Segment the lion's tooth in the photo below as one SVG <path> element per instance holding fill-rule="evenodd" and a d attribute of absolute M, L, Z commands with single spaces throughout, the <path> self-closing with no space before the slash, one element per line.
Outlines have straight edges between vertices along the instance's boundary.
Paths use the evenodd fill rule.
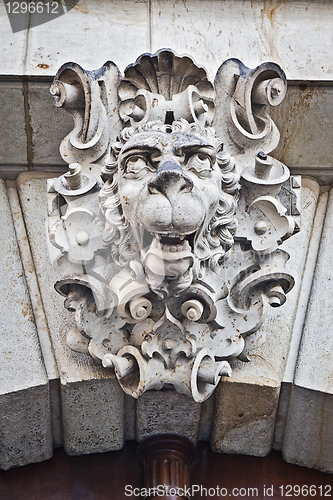
<path fill-rule="evenodd" d="M 177 250 L 178 251 L 182 251 L 183 247 L 183 245 L 178 245 L 176 246 Z"/>
<path fill-rule="evenodd" d="M 172 252 L 177 252 L 178 246 L 174 245 L 171 245 L 169 250 Z"/>

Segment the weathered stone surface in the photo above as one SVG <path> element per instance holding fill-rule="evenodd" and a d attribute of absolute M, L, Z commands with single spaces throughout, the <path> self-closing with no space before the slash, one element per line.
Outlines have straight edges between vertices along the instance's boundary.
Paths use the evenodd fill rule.
<path fill-rule="evenodd" d="M 256 353 L 261 355 L 272 364 L 279 380 L 281 381 L 285 375 L 286 362 L 292 340 L 293 331 L 295 318 L 297 313 L 298 303 L 303 284 L 302 279 L 310 242 L 319 193 L 319 185 L 315 180 L 307 178 L 302 178 L 302 187 L 301 231 L 283 243 L 283 248 L 290 254 L 290 258 L 286 264 L 286 269 L 295 277 L 295 285 L 282 309 L 278 310 L 271 309 L 271 316 L 264 327 L 268 337 L 273 342 L 268 345 L 262 347 L 262 353 Z"/>
<path fill-rule="evenodd" d="M 4 182 L 0 181 L 0 202 L 1 214 L 0 237 L 1 244 L 0 251 L 1 270 L 0 275 L 0 297 L 1 307 L 0 328 L 1 332 L 0 341 L 1 360 L 0 365 L 0 467 L 4 469 L 48 459 L 52 454 L 52 444 L 49 393 L 48 381 L 43 363 L 26 284 Z"/>
<path fill-rule="evenodd" d="M 210 441 L 210 439 L 214 407 L 214 395 L 213 395 L 201 404 L 201 410 L 199 427 L 199 431 L 198 440 Z"/>
<path fill-rule="evenodd" d="M 35 381 L 30 378 L 25 378 L 25 389 L 17 390 L 4 379 L 1 385 L 6 384 L 5 388 L 1 387 L 0 402 L 0 468 L 6 470 L 16 467 L 51 459 L 53 451 L 49 404 L 48 398 L 48 388 L 47 381 L 44 380 L 44 385 L 40 384 L 41 380 L 37 381 L 38 385 L 33 386 Z M 2 368 L 8 367 L 6 360 Z M 23 374 L 28 377 L 29 374 Z M 21 369 L 21 376 L 23 377 Z"/>
<path fill-rule="evenodd" d="M 321 184 L 330 184 L 333 179 L 333 169 L 330 160 L 333 129 L 332 123 L 333 109 L 333 87 L 328 85 L 296 84 L 289 82 L 286 97 L 279 107 L 271 108 L 271 115 L 280 131 L 281 136 L 279 145 L 273 154 L 291 168 L 291 173 L 309 175 L 318 179 Z M 29 139 L 31 156 L 34 169 L 46 171 L 52 170 L 61 173 L 65 165 L 59 153 L 59 144 L 72 128 L 72 118 L 66 113 L 57 111 L 54 107 L 49 93 L 50 79 L 40 82 L 27 82 L 29 107 L 27 111 L 32 135 Z M 0 171 L 4 177 L 13 179 L 26 168 L 27 158 L 27 151 L 23 96 L 19 90 L 21 84 L 9 81 L 0 83 L 1 103 L 1 118 L 0 127 L 2 131 L 0 138 Z M 111 54 L 114 60 L 118 62 L 118 58 Z M 10 141 L 6 140 L 10 133 Z M 308 118 L 304 120 L 305 113 Z"/>
<path fill-rule="evenodd" d="M 287 383 L 283 381 L 281 385 L 277 410 L 276 415 L 273 443 L 273 449 L 281 451 L 283 444 L 284 435 L 285 431 L 286 423 L 291 392 L 292 383 Z"/>
<path fill-rule="evenodd" d="M 73 123 L 72 117 L 66 113 L 59 113 L 53 105 L 52 98 L 49 93 L 50 81 L 44 82 L 29 82 L 29 87 L 28 97 L 31 132 L 32 162 L 34 166 L 47 167 L 54 165 L 66 165 L 59 153 L 59 145 L 61 141 L 70 131 Z"/>
<path fill-rule="evenodd" d="M 166 4 L 163 0 L 152 0 L 152 51 L 162 46 L 174 46 L 174 40 L 177 39 L 177 50 L 179 54 L 196 54 L 197 62 L 204 61 L 210 76 L 214 75 L 221 62 L 220 58 L 226 59 L 232 57 L 244 60 L 245 64 L 254 67 L 264 60 L 270 60 L 279 64 L 285 69 L 288 79 L 306 80 L 304 79 L 332 79 L 331 39 L 331 28 L 333 21 L 333 4 L 329 2 L 318 2 L 306 0 L 297 2 L 282 2 L 271 0 L 269 2 L 251 1 L 236 2 L 232 0 L 220 2 L 190 0 L 185 2 L 170 2 Z"/>
<path fill-rule="evenodd" d="M 137 401 L 136 412 L 136 440 L 141 441 L 149 436 L 164 434 L 178 434 L 189 439 L 193 442 L 197 442 L 200 416 L 200 404 L 193 401 L 190 397 L 171 391 L 148 391 L 141 396 Z"/>
<path fill-rule="evenodd" d="M 303 174 L 313 176 L 322 184 L 330 184 L 333 179 L 333 169 L 330 160 L 333 129 L 332 123 L 333 109 L 333 87 L 323 85 L 317 86 L 308 84 L 303 86 L 290 83 L 285 99 L 280 106 L 271 109 L 271 114 L 281 133 L 280 143 L 273 155 L 289 166 L 292 174 Z M 57 111 L 52 104 L 52 99 L 48 92 L 50 81 L 28 83 L 29 122 L 31 126 L 30 150 L 33 167 L 35 170 L 64 172 L 65 165 L 59 153 L 59 143 L 72 128 L 72 118 L 66 113 Z M 23 104 L 23 98 L 19 83 L 8 82 L 0 84 L 1 104 L 0 169 L 2 176 L 13 179 L 27 167 L 27 142 Z M 305 113 L 308 118 L 304 120 Z"/>
<path fill-rule="evenodd" d="M 272 109 L 271 115 L 276 122 L 281 133 L 280 143 L 274 152 L 275 156 L 291 167 L 291 172 L 317 177 L 321 184 L 332 184 L 333 176 L 331 146 L 333 139 L 332 117 L 333 113 L 333 87 L 317 84 L 313 82 L 295 83 L 291 82 L 288 87 L 288 91 L 285 99 L 281 105 Z"/>
<path fill-rule="evenodd" d="M 80 0 L 76 7 L 66 14 L 48 23 L 37 26 L 30 30 L 25 70 L 25 74 L 42 75 L 54 75 L 60 66 L 70 60 L 74 60 L 84 68 L 100 67 L 110 56 L 110 50 L 118 55 L 123 68 L 138 56 L 138 47 L 140 47 L 139 53 L 148 49 L 149 38 L 148 31 L 149 16 L 147 14 L 148 4 L 147 0 L 118 0 L 110 2 L 106 0 L 91 3 L 90 0 Z M 124 44 L 124 34 L 127 38 Z M 80 43 L 76 43 L 79 38 Z"/>
<path fill-rule="evenodd" d="M 260 456 L 266 456 L 271 450 L 275 417 L 279 392 L 279 385 L 278 381 L 258 376 L 252 380 L 248 377 L 244 378 L 244 382 L 235 381 L 232 377 L 228 383 L 220 382 L 215 398 L 215 413 L 213 419 L 213 424 L 211 441 L 212 449 L 217 452 L 246 454 Z"/>
<path fill-rule="evenodd" d="M 53 442 L 53 447 L 59 447 L 62 443 L 62 433 L 60 412 L 59 389 L 59 376 L 44 311 L 29 245 L 15 182 L 13 181 L 7 181 L 6 185 L 9 202 L 14 224 L 15 232 L 17 237 L 20 254 L 25 275 L 33 314 L 43 359 L 49 383 L 50 400 L 51 422 Z"/>
<path fill-rule="evenodd" d="M 1 60 L 0 69 L 0 74 L 5 75 L 20 75 L 24 74 L 25 57 L 27 38 L 28 34 L 27 30 L 23 30 L 14 34 L 12 31 L 10 23 L 7 14 L 4 2 L 0 2 L 0 21 L 1 31 L 0 36 L 1 40 L 0 49 L 0 62 Z M 29 13 L 19 15 L 23 18 L 27 29 L 29 20 Z M 24 27 L 24 22 L 22 24 Z"/>
<path fill-rule="evenodd" d="M 197 54 L 198 62 L 204 60 L 212 77 L 221 62 L 219 55 L 241 57 L 248 66 L 255 66 L 264 59 L 274 60 L 286 68 L 288 79 L 332 79 L 331 48 L 332 2 L 303 1 L 294 3 L 268 2 L 243 2 L 236 7 L 234 1 L 214 2 L 192 0 L 170 4 L 156 0 L 149 2 L 118 1 L 111 4 L 103 0 L 93 11 L 87 0 L 70 13 L 51 23 L 13 35 L 2 3 L 0 9 L 3 42 L 0 51 L 5 68 L 1 73 L 51 75 L 61 63 L 74 58 L 89 70 L 111 57 L 121 69 L 138 55 L 137 44 L 143 40 L 149 50 L 174 44 L 174 37 L 178 36 L 177 53 Z M 280 314 L 273 314 L 264 328 L 275 342 L 269 342 L 253 356 L 252 363 L 245 368 L 236 362 L 234 368 L 233 391 L 229 381 L 222 385 L 215 408 L 224 411 L 223 400 L 230 409 L 221 424 L 222 439 L 215 446 L 231 452 L 236 441 L 240 451 L 264 455 L 270 447 L 280 383 L 284 370 L 291 323 L 294 328 L 289 361 L 298 349 L 300 328 L 296 336 L 296 301 L 299 310 L 305 307 L 304 297 L 297 287 L 300 282 L 310 231 L 317 188 L 308 186 L 305 215 L 308 219 L 303 226 L 303 236 L 291 241 L 291 249 L 297 249 L 297 264 L 289 262 L 290 273 L 296 275 L 296 286 Z M 330 339 L 323 339 L 323 333 L 329 332 L 332 311 L 316 297 L 331 294 L 331 289 L 321 285 L 327 278 L 323 270 L 329 266 L 327 257 L 314 287 L 315 298 L 311 299 L 298 362 L 294 387 L 291 392 L 291 378 L 285 374 L 286 390 L 280 399 L 281 421 L 281 444 L 290 393 L 291 399 L 286 435 L 285 453 L 289 460 L 331 471 L 332 434 L 328 422 L 328 413 L 332 408 Z M 62 325 L 71 323 L 69 316 L 64 320 L 62 305 L 50 291 L 42 293 L 48 304 L 54 337 L 60 346 L 56 348 L 61 371 L 66 447 L 70 453 L 83 453 L 87 450 L 103 450 L 118 446 L 125 428 L 126 437 L 134 437 L 135 403 L 126 399 L 126 420 L 123 422 L 123 402 L 114 408 L 113 416 L 121 422 L 119 426 L 105 424 L 110 435 L 110 443 L 103 441 L 103 430 L 96 427 L 94 417 L 103 420 L 105 413 L 96 399 L 103 398 L 107 401 L 123 401 L 115 385 L 103 385 L 109 375 L 100 375 L 99 368 L 89 365 L 80 354 L 67 357 L 65 345 L 61 345 Z M 55 115 L 47 92 L 48 82 L 25 82 L 26 107 L 20 93 L 21 83 L 0 84 L 5 100 L 1 130 L 2 150 L 1 169 L 13 178 L 18 170 L 28 163 L 45 170 L 61 163 L 56 147 L 69 128 L 70 118 L 65 114 L 50 128 Z M 283 125 L 281 143 L 275 155 L 291 167 L 292 173 L 305 172 L 316 175 L 316 168 L 320 168 L 319 180 L 323 184 L 332 181 L 331 148 L 333 87 L 295 83 L 290 89 L 285 102 L 273 116 L 278 126 Z M 43 265 L 45 246 L 39 244 L 42 233 L 34 228 L 36 222 L 31 215 L 29 186 L 26 207 L 40 280 L 46 288 L 46 281 L 55 277 Z M 201 406 L 200 435 L 206 439 L 210 434 L 211 398 Z M 77 37 L 77 28 L 91 50 L 84 52 L 71 42 Z M 113 45 L 112 52 L 100 50 L 100 39 L 109 39 Z M 25 388 L 17 391 L 17 402 L 26 397 L 27 409 L 30 403 Z M 232 413 L 243 400 L 246 412 Z M 4 408 L 17 403 L 3 398 Z M 117 41 L 123 40 L 124 26 L 127 32 L 127 45 Z M 28 148 L 24 134 L 23 123 L 28 133 Z M 37 186 L 34 202 L 37 206 L 39 196 Z M 325 322 L 321 319 L 323 304 L 325 308 Z M 303 442 L 305 446 L 301 448 L 292 445 Z M 288 361 L 288 365 L 293 374 L 294 365 Z M 82 425 L 78 426 L 76 421 L 82 419 Z M 58 391 L 55 383 L 51 391 Z M 59 32 L 63 36 L 59 45 Z M 18 420 L 23 417 L 18 410 Z M 238 395 L 233 402 L 232 394 Z"/>
<path fill-rule="evenodd" d="M 331 265 L 333 241 L 333 190 L 331 190 L 329 197 L 326 215 L 320 245 L 315 273 L 308 307 L 306 321 L 304 327 L 294 381 L 296 385 L 313 390 L 320 391 L 326 393 L 333 394 L 333 380 L 332 376 L 333 358 L 333 338 L 331 330 L 333 313 L 333 304 L 331 299 L 333 292 L 333 266 Z"/>
<path fill-rule="evenodd" d="M 60 145 L 61 157 L 69 163 L 69 171 L 48 184 L 50 241 L 58 254 L 57 261 L 63 275 L 55 284 L 56 291 L 66 298 L 65 307 L 75 313 L 76 328 L 67 335 L 67 343 L 73 351 L 85 352 L 106 369 L 112 369 L 125 393 L 137 398 L 145 392 L 173 386 L 175 391 L 201 402 L 209 398 L 223 375 L 231 375 L 230 360 L 238 357 L 245 360 L 249 352 L 263 343 L 263 335 L 257 335 L 269 305 L 280 307 L 294 284 L 292 275 L 284 271 L 289 254 L 278 246 L 298 230 L 293 216 L 299 218 L 300 186 L 284 165 L 268 155 L 278 142 L 279 134 L 267 111 L 268 105 L 277 106 L 283 100 L 286 90 L 286 76 L 278 65 L 268 62 L 251 69 L 238 60 L 229 59 L 222 64 L 212 85 L 205 72 L 188 57 L 180 57 L 167 48 L 153 54 L 142 54 L 120 79 L 118 67 L 111 61 L 95 72 L 87 72 L 75 63 L 68 62 L 58 70 L 50 89 L 56 107 L 63 108 L 74 116 L 74 128 Z"/>
<path fill-rule="evenodd" d="M 274 444 L 274 448 L 280 450 L 282 449 L 289 402 L 297 360 L 304 324 L 308 302 L 311 290 L 312 281 L 317 259 L 318 252 L 327 205 L 328 192 L 324 191 L 319 197 L 312 229 L 305 266 L 303 272 L 296 313 L 293 324 L 291 341 L 289 347 L 286 366 L 281 387 L 278 410 L 275 428 Z M 307 183 L 311 183 L 311 179 L 303 179 L 303 184 Z"/>
<path fill-rule="evenodd" d="M 332 295 L 333 271 L 331 263 L 332 259 L 333 192 L 331 189 L 321 240 L 316 268 L 297 362 L 294 380 L 294 387 L 292 388 L 284 439 L 283 452 L 285 459 L 290 462 L 317 468 L 324 471 L 333 472 L 333 435 L 331 423 L 331 413 L 333 406 L 333 349 L 332 322 L 333 312 Z"/>
<path fill-rule="evenodd" d="M 1 171 L 4 166 L 9 165 L 27 164 L 27 149 L 26 122 L 24 105 L 23 86 L 20 82 L 7 82 L 2 81 L 0 84 L 0 165 Z"/>
<path fill-rule="evenodd" d="M 288 462 L 312 468 L 318 469 L 324 472 L 333 473 L 333 429 L 332 424 L 333 402 L 333 397 L 332 393 L 316 391 L 295 385 L 291 391 L 291 396 L 289 406 L 288 417 L 283 448 L 283 457 Z"/>
<path fill-rule="evenodd" d="M 126 440 L 134 440 L 136 436 L 136 405 L 137 401 L 133 398 L 127 395 L 125 395 L 125 436 Z"/>
<path fill-rule="evenodd" d="M 162 47 L 174 46 L 176 38 L 178 54 L 197 54 L 198 61 L 205 60 L 210 74 L 214 74 L 220 63 L 220 53 L 224 58 L 235 57 L 242 59 L 248 66 L 255 66 L 263 60 L 271 60 L 286 67 L 288 79 L 331 79 L 332 72 L 331 49 L 331 30 L 333 11 L 331 2 L 320 2 L 305 0 L 298 2 L 285 2 L 271 1 L 263 4 L 259 1 L 244 1 L 240 4 L 231 0 L 218 2 L 192 0 L 170 3 L 158 0 L 152 2 L 128 0 L 110 2 L 106 0 L 92 3 L 88 0 L 80 0 L 77 6 L 69 12 L 49 22 L 26 31 L 12 34 L 4 5 L 1 4 L 1 25 L 4 29 L 2 33 L 0 74 L 53 75 L 60 65 L 70 60 L 75 60 L 85 68 L 101 66 L 109 56 L 109 47 L 117 54 L 123 65 L 122 69 L 144 50 L 154 51 Z M 121 43 L 126 32 L 126 44 Z M 90 48 L 82 52 L 82 47 Z M 28 39 L 28 51 L 25 44 Z"/>
<path fill-rule="evenodd" d="M 79 381 L 62 385 L 63 422 L 65 451 L 70 455 L 78 455 L 91 453 L 104 452 L 121 449 L 124 443 L 124 417 L 123 394 L 119 386 L 110 380 L 95 377 L 95 379 Z"/>
<path fill-rule="evenodd" d="M 239 361 L 233 364 L 233 376 L 229 379 L 224 378 L 218 388 L 215 398 L 215 406 L 211 438 L 212 446 L 215 451 L 251 454 L 261 456 L 266 455 L 271 449 L 273 441 L 275 421 L 279 398 L 280 386 L 284 373 L 293 327 L 301 285 L 301 279 L 306 258 L 319 189 L 315 181 L 306 180 L 302 189 L 302 230 L 291 239 L 283 244 L 291 256 L 285 267 L 295 276 L 295 285 L 286 302 L 278 311 L 272 309 L 268 319 L 260 330 L 261 334 L 267 335 L 267 339 L 264 345 L 254 351 L 249 355 L 250 363 L 243 363 Z M 231 383 L 231 387 L 224 387 Z"/>
<path fill-rule="evenodd" d="M 52 249 L 48 248 L 46 233 L 47 206 L 46 201 L 46 175 L 40 174 L 41 178 L 34 179 L 32 174 L 24 175 L 19 180 L 18 189 L 28 235 L 45 312 L 47 319 L 60 377 L 61 385 L 62 417 L 65 449 L 70 453 L 75 454 L 118 449 L 124 444 L 124 396 L 118 388 L 114 376 L 107 371 L 93 365 L 85 355 L 72 352 L 66 344 L 66 333 L 73 325 L 73 318 L 63 306 L 63 299 L 54 291 L 53 284 L 57 279 L 57 274 L 51 262 Z M 105 436 L 105 420 L 118 423 L 109 434 Z M 82 440 L 82 431 L 78 423 L 77 419 L 83 422 L 83 428 L 89 429 L 90 437 Z M 78 417 L 78 409 L 74 403 L 75 400 L 81 401 L 80 409 L 82 413 Z M 112 404 L 103 405 L 102 400 L 112 401 Z M 99 418 L 103 407 L 103 419 Z"/>

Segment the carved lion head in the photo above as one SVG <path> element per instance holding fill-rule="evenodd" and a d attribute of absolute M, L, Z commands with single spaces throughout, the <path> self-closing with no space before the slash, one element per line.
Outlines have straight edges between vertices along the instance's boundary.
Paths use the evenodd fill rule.
<path fill-rule="evenodd" d="M 166 280 L 190 284 L 194 273 L 198 272 L 201 263 L 207 262 L 212 266 L 224 256 L 233 243 L 233 234 L 236 224 L 234 216 L 236 209 L 238 186 L 233 161 L 222 152 L 222 144 L 211 127 L 205 127 L 182 120 L 177 120 L 170 125 L 159 122 L 151 122 L 135 127 L 128 127 L 123 130 L 113 148 L 115 161 L 110 163 L 107 170 L 109 178 L 101 192 L 101 209 L 105 219 L 104 242 L 110 245 L 112 257 L 118 265 L 125 266 L 135 259 L 141 261 L 148 282 L 152 289 Z"/>

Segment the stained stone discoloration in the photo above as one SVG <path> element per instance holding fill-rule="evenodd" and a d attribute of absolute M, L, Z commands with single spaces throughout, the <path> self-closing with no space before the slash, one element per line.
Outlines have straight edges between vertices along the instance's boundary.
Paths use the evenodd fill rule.
<path fill-rule="evenodd" d="M 0 468 L 6 470 L 16 467 L 51 459 L 53 452 L 49 400 L 48 401 L 49 393 L 47 384 L 34 386 L 31 386 L 21 390 L 0 395 Z"/>
<path fill-rule="evenodd" d="M 162 0 L 152 0 L 152 50 L 156 50 L 161 46 L 173 46 L 176 38 L 178 53 L 194 53 L 198 61 L 203 60 L 210 76 L 214 75 L 220 63 L 219 57 L 222 53 L 226 58 L 233 57 L 241 59 L 254 66 L 263 60 L 273 60 L 285 68 L 288 79 L 303 80 L 330 80 L 332 71 L 331 49 L 331 28 L 333 17 L 333 5 L 329 2 L 306 1 L 292 2 L 283 2 L 273 1 L 264 3 L 259 0 L 239 3 L 231 0 L 221 2 L 201 1 L 171 2 L 167 4 Z"/>
<path fill-rule="evenodd" d="M 72 124 L 72 120 L 70 116 L 64 114 L 60 121 L 49 95 L 48 89 L 49 85 L 42 82 L 29 82 L 27 100 L 28 98 L 31 132 L 31 145 L 32 163 L 36 166 L 42 166 L 43 170 L 54 165 L 65 165 L 59 153 L 59 142 L 67 132 L 69 132 Z"/>

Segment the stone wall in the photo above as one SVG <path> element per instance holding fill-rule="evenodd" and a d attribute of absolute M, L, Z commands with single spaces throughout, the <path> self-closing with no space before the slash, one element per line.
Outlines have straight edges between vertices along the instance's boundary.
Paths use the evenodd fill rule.
<path fill-rule="evenodd" d="M 333 473 L 333 438 L 330 418 L 333 412 L 331 306 L 332 282 L 330 274 L 332 209 L 332 162 L 331 158 L 333 93 L 332 89 L 331 28 L 333 21 L 333 4 L 329 1 L 207 1 L 191 0 L 175 2 L 119 0 L 115 2 L 81 0 L 73 10 L 47 23 L 12 34 L 4 5 L 0 3 L 0 174 L 9 181 L 1 183 L 2 235 L 1 305 L 3 321 L 0 339 L 1 351 L 0 467 L 4 469 L 44 460 L 52 455 L 52 446 L 64 446 L 69 455 L 120 449 L 126 439 L 141 439 L 155 433 L 176 432 L 193 439 L 210 440 L 214 451 L 266 455 L 272 448 L 281 449 L 287 461 Z M 93 364 L 83 355 L 70 351 L 65 343 L 65 333 L 73 321 L 53 287 L 55 278 L 46 237 L 46 178 L 64 171 L 66 167 L 58 152 L 61 140 L 71 130 L 72 120 L 67 114 L 54 108 L 48 87 L 60 64 L 73 60 L 87 69 L 95 69 L 111 59 L 122 70 L 144 52 L 153 52 L 163 47 L 170 47 L 180 55 L 188 54 L 200 65 L 204 65 L 212 79 L 219 65 L 230 56 L 238 58 L 251 68 L 265 61 L 277 62 L 286 71 L 289 87 L 284 103 L 271 113 L 281 133 L 280 144 L 273 155 L 289 166 L 292 173 L 303 174 L 303 214 L 302 231 L 290 241 L 290 271 L 296 278 L 296 285 L 286 304 L 271 316 L 266 326 L 268 341 L 252 355 L 251 363 L 234 368 L 234 378 L 222 380 L 214 396 L 200 406 L 176 394 L 167 398 L 161 393 L 147 393 L 136 402 L 122 393 L 112 376 Z M 33 14 L 25 20 L 33 26 Z"/>
<path fill-rule="evenodd" d="M 71 126 L 71 117 L 53 108 L 48 89 L 50 82 L 60 66 L 71 60 L 90 70 L 99 68 L 108 60 L 113 60 L 122 71 L 142 53 L 156 51 L 161 48 L 170 47 L 180 55 L 190 55 L 199 66 L 203 64 L 212 80 L 221 62 L 232 57 L 239 58 L 247 67 L 254 67 L 265 61 L 277 62 L 284 70 L 288 79 L 289 91 L 282 105 L 272 113 L 281 132 L 281 141 L 276 156 L 290 167 L 293 173 L 299 172 L 319 176 L 321 183 L 328 184 L 332 181 L 330 145 L 333 139 L 333 130 L 330 126 L 333 106 L 331 42 L 331 27 L 333 20 L 333 4 L 328 0 L 320 1 L 310 0 L 293 2 L 271 1 L 259 2 L 247 0 L 207 1 L 194 0 L 169 3 L 162 1 L 109 1 L 80 0 L 77 6 L 66 14 L 47 23 L 12 34 L 4 4 L 0 5 L 1 44 L 0 51 L 0 165 L 2 173 L 8 178 L 15 178 L 19 172 L 29 169 L 48 170 L 59 170 L 64 164 L 58 152 L 59 143 Z"/>

